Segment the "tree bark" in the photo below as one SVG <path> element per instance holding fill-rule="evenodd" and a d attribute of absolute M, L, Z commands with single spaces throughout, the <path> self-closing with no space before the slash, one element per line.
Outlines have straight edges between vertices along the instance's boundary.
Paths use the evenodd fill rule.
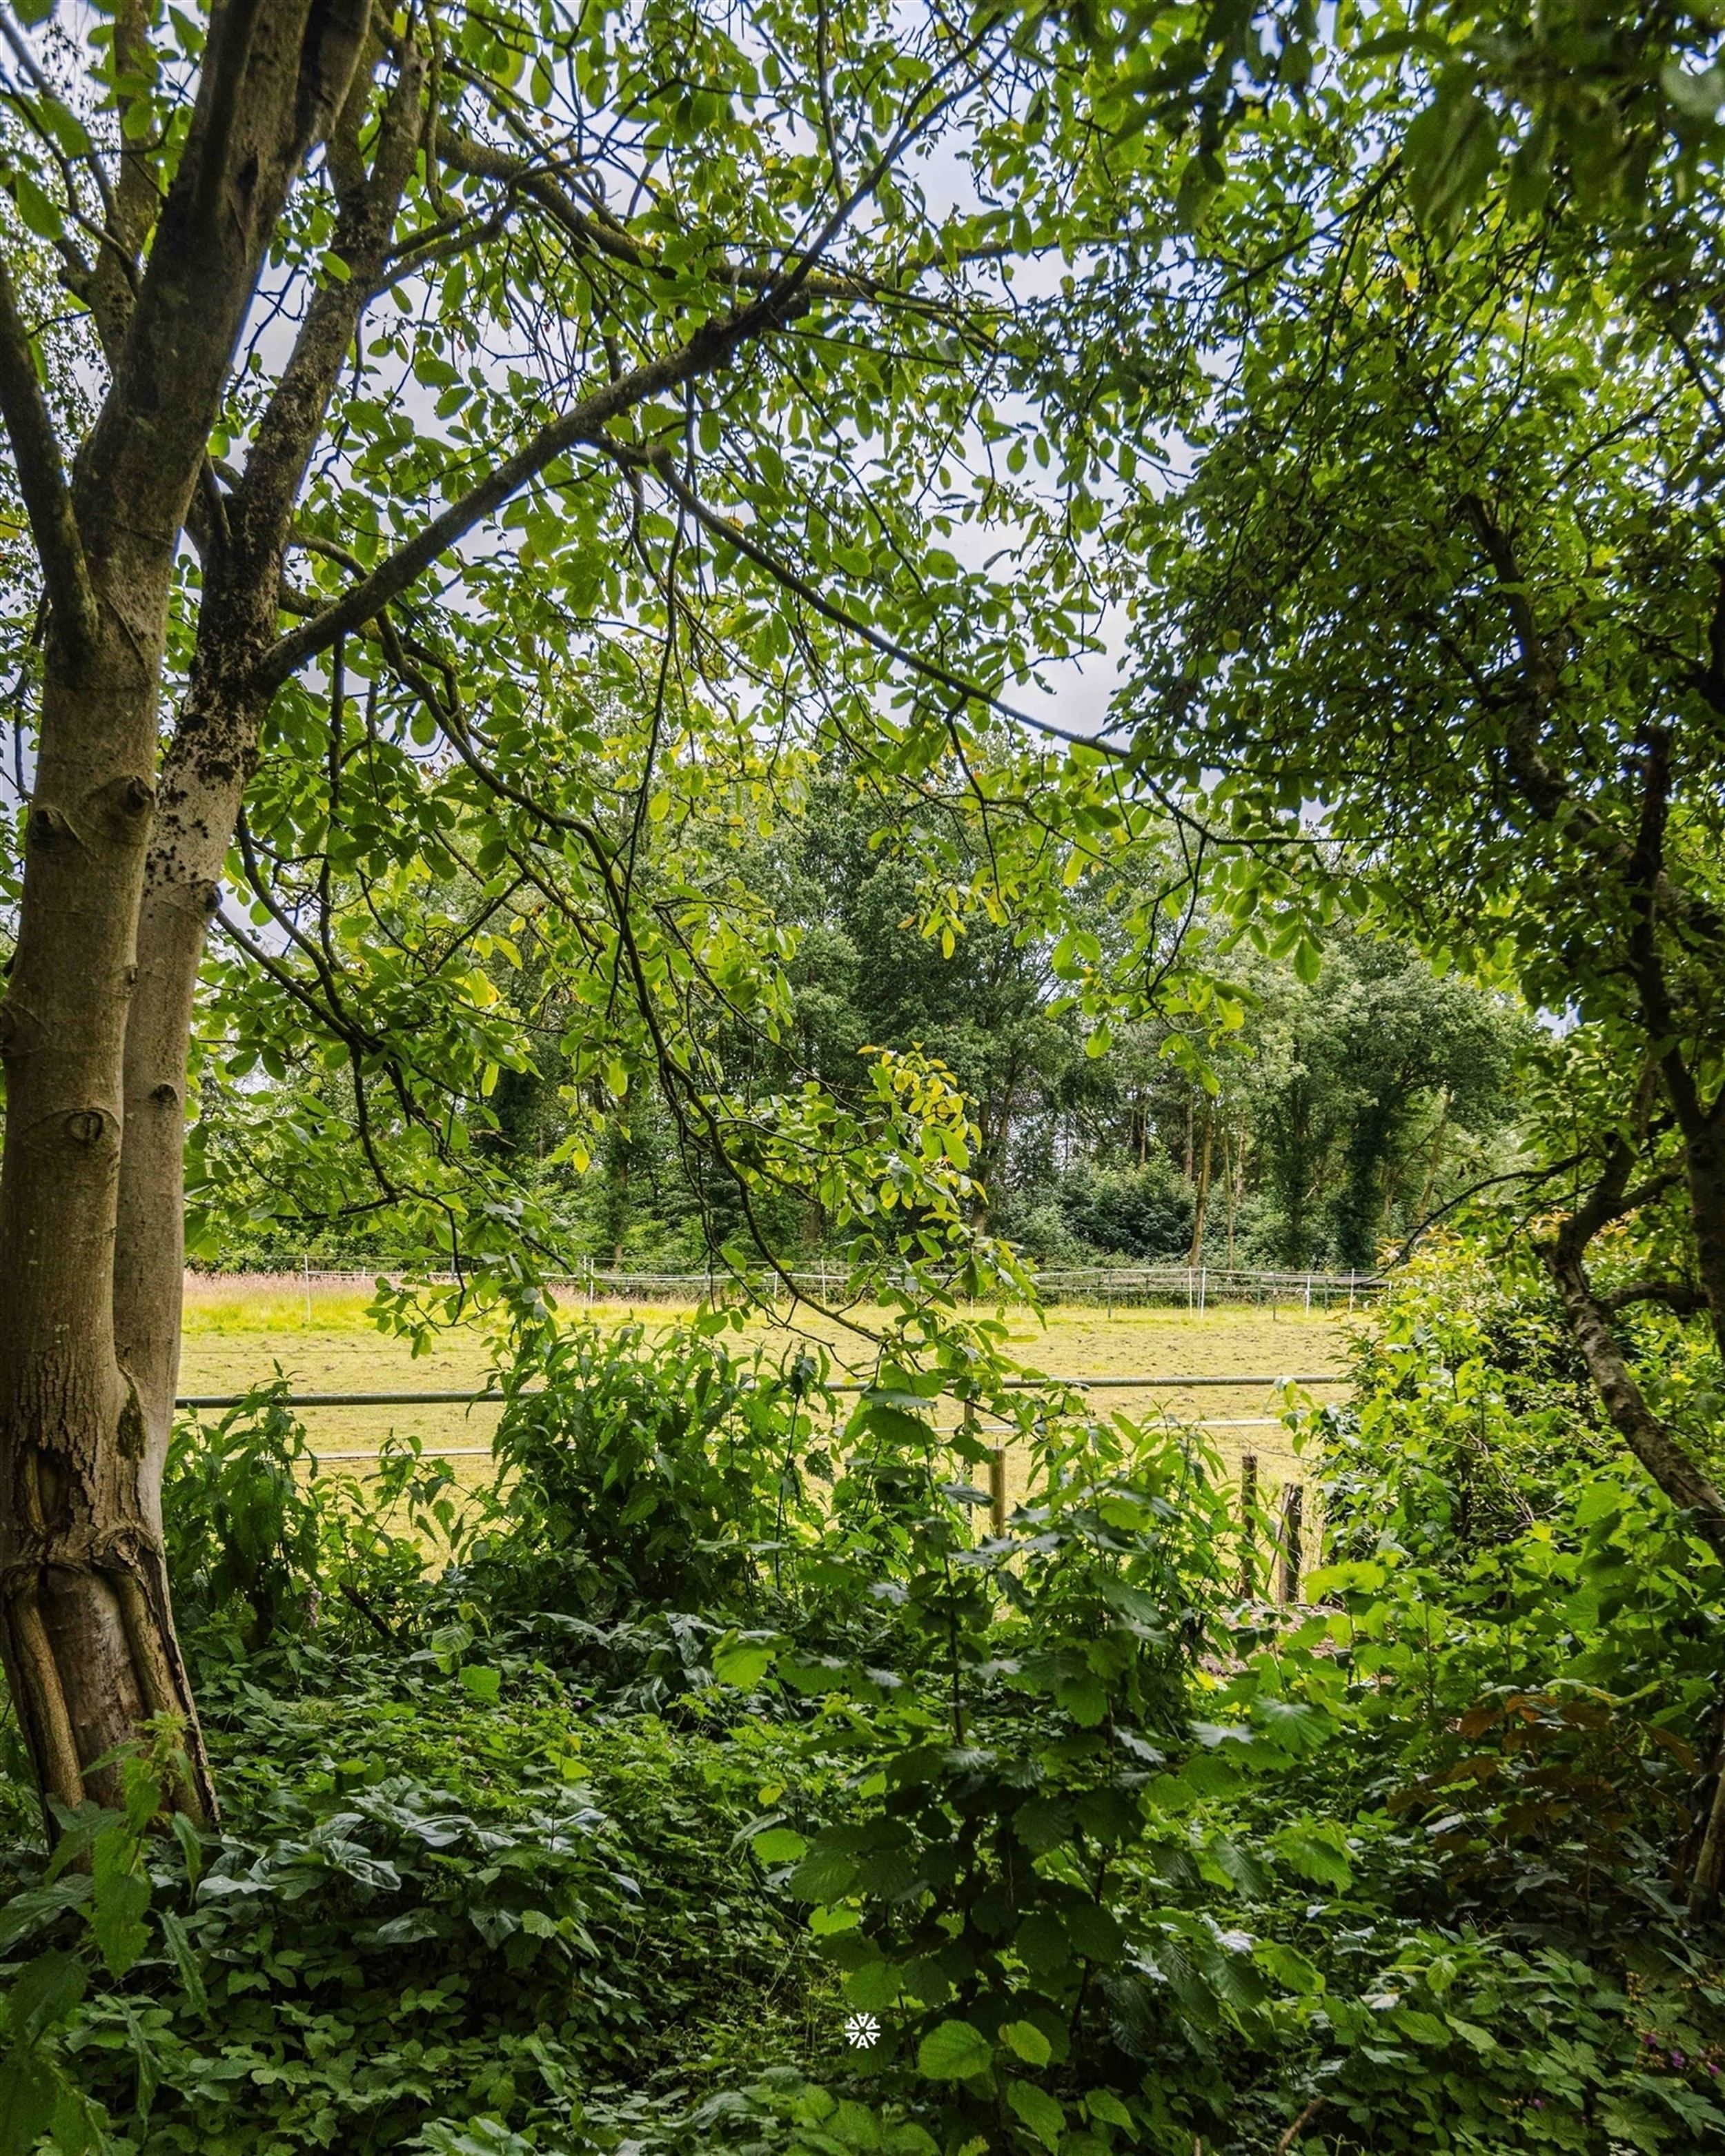
<path fill-rule="evenodd" d="M 1725 1357 L 1725 1122 L 1717 1102 L 1711 1111 L 1694 1118 L 1692 1127 L 1685 1127 L 1685 1165 L 1692 1220 L 1696 1242 L 1697 1268 L 1718 1352 Z"/>
<path fill-rule="evenodd" d="M 116 1321 L 116 1233 L 127 1132 L 126 1050 L 137 972 L 141 903 L 157 793 L 159 690 L 173 558 L 261 259 L 302 157 L 347 96 L 369 13 L 366 0 L 286 1 L 215 12 L 191 126 L 135 302 L 102 309 L 115 377 L 68 488 L 50 424 L 25 371 L 8 282 L 0 299 L 0 394 L 51 602 L 35 789 L 28 819 L 18 943 L 0 1024 L 8 1096 L 0 1188 L 0 1286 L 8 1315 L 0 1338 L 0 1654 L 43 1794 L 69 1805 L 118 1796 L 116 1751 L 157 1715 L 175 1718 L 189 1766 L 177 1799 L 193 1817 L 213 1815 L 213 1793 L 172 1620 L 162 1541 L 159 1495 L 166 1420 L 145 1413 L 139 1377 L 157 1392 L 158 1343 Z M 179 1114 L 153 1078 L 139 1107 L 143 1124 Z M 142 212 L 118 238 L 141 244 Z"/>
<path fill-rule="evenodd" d="M 1204 1110 L 1202 1138 L 1195 1194 L 1193 1235 L 1188 1257 L 1189 1268 L 1198 1265 L 1203 1259 L 1208 1199 L 1211 1179 L 1214 1130 L 1214 1106 L 1206 1096 Z"/>
<path fill-rule="evenodd" d="M 1676 1507 L 1690 1515 L 1695 1530 L 1725 1562 L 1725 1498 L 1649 1407 L 1624 1357 L 1608 1319 L 1593 1292 L 1581 1255 L 1562 1236 L 1545 1254 L 1575 1338 L 1614 1425 L 1656 1485 Z"/>
<path fill-rule="evenodd" d="M 35 793 L 28 819 L 23 902 L 3 1030 L 8 1090 L 4 1177 L 0 1181 L 0 1273 L 8 1306 L 0 1356 L 0 1643 L 20 1722 L 44 1790 L 69 1805 L 116 1794 L 116 1769 L 91 1764 L 132 1737 L 148 1717 L 171 1713 L 184 1723 L 193 1771 L 182 1801 L 196 1814 L 210 1806 L 189 1688 L 172 1630 L 157 1507 L 148 1493 L 144 1425 L 136 1385 L 116 1348 L 112 1296 L 114 1229 L 124 1127 L 121 1060 L 133 973 L 139 891 L 154 798 L 157 652 L 136 649 L 109 616 L 95 650 L 75 672 L 50 658 Z"/>
<path fill-rule="evenodd" d="M 183 1176 L 186 1068 L 198 973 L 270 695 L 255 677 L 276 632 L 280 588 L 295 504 L 346 355 L 382 269 L 418 138 L 424 63 L 412 47 L 405 47 L 368 173 L 357 149 L 368 78 L 362 69 L 331 133 L 330 155 L 342 209 L 331 247 L 348 264 L 349 277 L 319 288 L 258 429 L 244 477 L 228 497 L 205 547 L 205 583 L 191 684 L 163 764 L 156 833 L 146 860 L 139 920 L 137 965 L 125 1046 L 126 1136 L 117 1206 L 115 1299 L 121 1348 L 137 1388 L 146 1435 L 146 1493 L 157 1513 L 177 1391 L 184 1264 Z"/>

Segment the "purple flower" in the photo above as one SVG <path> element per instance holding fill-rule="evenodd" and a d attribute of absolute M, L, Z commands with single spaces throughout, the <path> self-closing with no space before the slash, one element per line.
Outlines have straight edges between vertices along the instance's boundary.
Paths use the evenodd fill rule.
<path fill-rule="evenodd" d="M 1681 2071 L 1686 2064 L 1686 2056 L 1681 2051 L 1674 2050 L 1669 2054 L 1671 2065 L 1673 2069 Z"/>

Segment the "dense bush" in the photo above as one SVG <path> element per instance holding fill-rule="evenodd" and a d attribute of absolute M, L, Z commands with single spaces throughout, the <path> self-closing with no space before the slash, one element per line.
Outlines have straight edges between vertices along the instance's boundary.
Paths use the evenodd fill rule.
<path fill-rule="evenodd" d="M 213 1834 L 167 1819 L 175 1732 L 126 1764 L 126 1810 L 61 1817 L 46 1861 L 15 1778 L 0 1930 L 0 2149 L 259 2152 L 397 2148 L 451 2156 L 867 2150 L 1238 2156 L 1725 2148 L 1725 1998 L 1712 1936 L 1681 1917 L 1725 1674 L 1715 1618 L 1725 1579 L 1602 1432 L 1538 1287 L 1455 1247 L 1417 1270 L 1360 1332 L 1351 1406 L 1295 1418 L 1322 1457 L 1332 1559 L 1299 1612 L 1239 1599 L 1240 1542 L 1214 1465 L 1190 1432 L 1091 1419 L 1056 1393 L 1008 1391 L 988 1334 L 953 1321 L 888 1353 L 841 1429 L 810 1365 L 779 1373 L 729 1352 L 716 1332 L 542 1334 L 510 1368 L 495 1481 L 465 1496 L 408 1446 L 365 1486 L 312 1476 L 279 1388 L 177 1445 L 168 1485 L 172 1554 L 228 1812 Z M 1007 1537 L 978 1532 L 987 1418 L 1014 1416 L 1035 1476 Z M 1702 1397 L 1708 1373 L 1674 1357 L 1671 1383 Z M 960 1429 L 936 1430 L 937 1397 L 957 1395 Z"/>

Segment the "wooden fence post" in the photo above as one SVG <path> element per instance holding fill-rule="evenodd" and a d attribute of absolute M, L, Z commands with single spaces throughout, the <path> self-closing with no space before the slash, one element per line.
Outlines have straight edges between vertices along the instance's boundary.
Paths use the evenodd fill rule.
<path fill-rule="evenodd" d="M 1258 1497 L 1258 1460 L 1255 1453 L 1243 1453 L 1240 1466 L 1240 1591 L 1243 1598 L 1250 1599 L 1256 1593 L 1255 1542 Z"/>
<path fill-rule="evenodd" d="M 1007 1481 L 1007 1450 L 1004 1445 L 994 1445 L 991 1450 L 989 1466 L 989 1486 L 992 1528 L 996 1539 L 1004 1537 L 1007 1530 L 1008 1510 Z"/>
<path fill-rule="evenodd" d="M 1299 1601 L 1302 1567 L 1303 1487 L 1296 1483 L 1287 1486 L 1284 1494 L 1281 1562 L 1281 1600 L 1286 1604 Z"/>

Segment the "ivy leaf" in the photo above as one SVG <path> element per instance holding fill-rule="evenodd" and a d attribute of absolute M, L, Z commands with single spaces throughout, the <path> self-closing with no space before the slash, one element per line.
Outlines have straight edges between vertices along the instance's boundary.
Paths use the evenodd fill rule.
<path fill-rule="evenodd" d="M 463 1665 L 457 1672 L 463 1689 L 473 1698 L 486 1705 L 496 1705 L 501 1691 L 501 1673 L 494 1668 L 481 1665 Z"/>

